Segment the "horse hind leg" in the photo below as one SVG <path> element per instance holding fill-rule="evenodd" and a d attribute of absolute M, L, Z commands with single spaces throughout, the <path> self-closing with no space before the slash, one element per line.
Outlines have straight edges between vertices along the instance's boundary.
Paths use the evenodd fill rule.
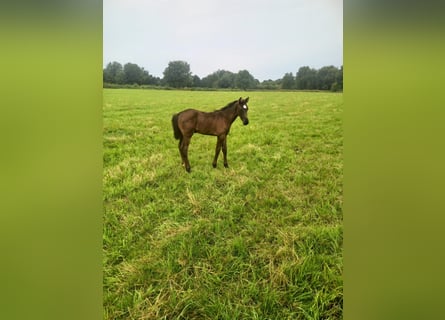
<path fill-rule="evenodd" d="M 191 137 L 188 137 L 184 136 L 180 144 L 180 151 L 183 162 L 183 163 L 185 166 L 186 171 L 190 173 L 191 169 L 191 167 L 188 158 L 188 148 L 190 141 Z"/>
<path fill-rule="evenodd" d="M 183 164 L 184 166 L 185 162 L 183 154 L 182 149 L 183 138 L 181 138 L 178 144 L 178 147 L 182 162 L 182 166 Z"/>

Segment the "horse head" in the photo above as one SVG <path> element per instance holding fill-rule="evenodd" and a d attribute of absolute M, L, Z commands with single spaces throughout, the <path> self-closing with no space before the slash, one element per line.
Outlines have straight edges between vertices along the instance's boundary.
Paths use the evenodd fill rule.
<path fill-rule="evenodd" d="M 247 105 L 249 98 L 248 96 L 246 99 L 242 99 L 242 97 L 240 97 L 238 101 L 237 111 L 238 115 L 241 119 L 242 120 L 244 125 L 247 125 L 249 122 L 247 115 L 248 109 L 248 105 Z"/>

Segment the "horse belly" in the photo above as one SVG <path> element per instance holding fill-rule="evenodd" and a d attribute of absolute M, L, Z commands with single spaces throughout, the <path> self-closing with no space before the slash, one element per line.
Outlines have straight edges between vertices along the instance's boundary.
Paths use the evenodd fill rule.
<path fill-rule="evenodd" d="M 206 135 L 209 135 L 218 136 L 224 133 L 227 129 L 225 123 L 220 119 L 216 117 L 211 116 L 207 116 L 204 114 L 199 116 L 198 115 L 198 120 L 196 126 L 195 132 Z"/>

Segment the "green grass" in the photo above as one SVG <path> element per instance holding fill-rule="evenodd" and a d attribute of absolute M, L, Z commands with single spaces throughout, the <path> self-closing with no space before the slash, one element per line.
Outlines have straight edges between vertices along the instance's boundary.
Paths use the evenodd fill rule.
<path fill-rule="evenodd" d="M 343 302 L 342 261 L 343 230 L 342 225 L 342 122 L 343 94 L 316 92 L 208 92 L 119 89 L 104 89 L 104 230 L 103 235 L 104 259 L 104 319 L 341 319 Z M 209 111 L 222 107 L 241 96 L 249 95 L 249 126 L 243 126 L 239 118 L 234 122 L 227 141 L 229 169 L 224 168 L 221 154 L 216 170 L 211 167 L 217 137 L 194 135 L 188 150 L 192 171 L 189 175 L 183 168 L 171 125 L 171 115 L 188 107 Z"/>

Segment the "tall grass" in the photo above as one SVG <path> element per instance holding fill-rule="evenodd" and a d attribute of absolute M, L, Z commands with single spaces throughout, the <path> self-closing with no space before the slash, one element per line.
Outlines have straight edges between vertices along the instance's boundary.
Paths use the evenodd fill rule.
<path fill-rule="evenodd" d="M 249 92 L 249 125 L 244 127 L 239 119 L 234 122 L 227 142 L 229 169 L 224 168 L 221 156 L 216 170 L 211 167 L 217 138 L 195 134 L 188 149 L 192 170 L 189 175 L 183 168 L 171 125 L 172 114 L 186 108 L 197 108 L 208 112 L 221 107 L 247 93 L 114 89 L 104 89 L 104 229 L 103 233 L 104 263 L 104 319 L 342 319 L 342 130 L 341 119 L 343 103 L 343 94 L 314 92 Z"/>

